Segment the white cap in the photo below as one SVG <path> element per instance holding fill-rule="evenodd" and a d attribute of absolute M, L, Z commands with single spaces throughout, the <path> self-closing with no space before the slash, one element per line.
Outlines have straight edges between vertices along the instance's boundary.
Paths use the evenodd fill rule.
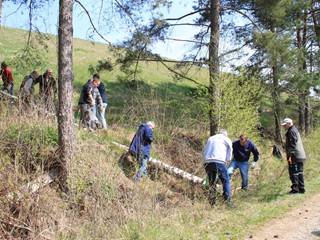
<path fill-rule="evenodd" d="M 292 124 L 293 123 L 292 119 L 288 118 L 285 118 L 282 123 L 281 125 L 283 126 L 287 124 L 288 123 Z"/>

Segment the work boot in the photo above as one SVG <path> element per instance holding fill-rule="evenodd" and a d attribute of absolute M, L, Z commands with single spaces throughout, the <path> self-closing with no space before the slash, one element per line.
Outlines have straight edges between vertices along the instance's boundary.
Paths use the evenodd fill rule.
<path fill-rule="evenodd" d="M 232 202 L 231 204 L 231 201 L 225 201 L 225 205 L 230 208 L 236 208 L 236 204 L 235 206 Z"/>
<path fill-rule="evenodd" d="M 288 195 L 289 193 L 290 195 L 293 194 L 298 194 L 300 192 L 296 190 L 291 189 L 293 190 L 289 191 Z"/>

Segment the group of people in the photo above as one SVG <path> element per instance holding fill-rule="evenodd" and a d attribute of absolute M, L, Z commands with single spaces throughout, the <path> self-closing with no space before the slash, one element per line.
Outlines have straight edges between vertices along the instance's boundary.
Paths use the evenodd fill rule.
<path fill-rule="evenodd" d="M 102 128 L 103 130 L 107 130 L 107 125 L 105 117 L 105 112 L 107 105 L 107 94 L 105 86 L 100 80 L 100 76 L 97 72 L 91 79 L 89 79 L 83 87 L 78 104 L 80 111 L 80 122 L 84 127 L 88 127 L 90 131 L 94 130 L 96 128 Z M 47 112 L 55 112 L 57 99 L 57 82 L 53 75 L 53 70 L 49 67 L 43 75 L 39 75 L 37 71 L 33 71 L 28 75 L 24 77 L 20 87 L 20 105 L 27 111 L 32 110 L 34 103 L 35 84 L 39 84 L 39 104 L 41 104 Z M 0 74 L 3 82 L 3 86 L 2 90 L 13 96 L 13 91 L 14 81 L 12 73 L 6 62 L 1 62 L 1 70 Z"/>
<path fill-rule="evenodd" d="M 231 201 L 231 194 L 230 179 L 235 170 L 239 168 L 242 181 L 241 189 L 248 190 L 249 161 L 251 153 L 253 154 L 253 160 L 250 167 L 255 168 L 259 159 L 259 151 L 252 141 L 248 139 L 248 135 L 242 134 L 237 141 L 232 142 L 227 135 L 227 130 L 221 129 L 218 134 L 212 136 L 208 139 L 203 152 L 203 159 L 205 170 L 207 174 L 209 183 L 209 201 L 212 206 L 216 204 L 216 192 L 217 182 L 220 178 L 223 186 L 223 195 L 225 204 L 233 209 L 235 206 Z M 300 135 L 291 118 L 284 118 L 282 125 L 287 130 L 286 135 L 285 149 L 287 156 L 289 176 L 292 184 L 290 194 L 305 193 L 304 177 L 303 170 L 304 163 L 306 156 L 302 143 Z M 155 123 L 150 121 L 145 124 L 141 124 L 138 129 L 131 142 L 129 149 L 130 154 L 136 158 L 140 165 L 135 178 L 136 183 L 140 181 L 141 177 L 147 176 L 147 162 L 149 161 L 152 142 L 154 141 L 153 131 L 155 128 Z M 227 168 L 227 164 L 230 160 L 231 162 Z"/>
<path fill-rule="evenodd" d="M 248 190 L 248 175 L 250 152 L 255 156 L 251 165 L 254 169 L 259 159 L 259 153 L 252 141 L 251 142 L 245 134 L 241 135 L 239 139 L 231 143 L 231 140 L 227 136 L 227 132 L 225 129 L 221 129 L 219 133 L 209 138 L 203 152 L 203 157 L 205 168 L 209 181 L 209 200 L 211 205 L 216 204 L 216 183 L 219 178 L 223 185 L 223 195 L 226 204 L 231 207 L 236 207 L 231 203 L 230 178 L 235 169 L 239 168 L 242 180 L 242 190 Z M 286 151 L 288 166 L 288 171 L 292 185 L 289 194 L 304 194 L 305 192 L 303 167 L 306 156 L 302 143 L 300 135 L 291 118 L 285 118 L 282 123 L 282 126 L 287 130 L 286 135 L 285 149 Z M 227 164 L 232 158 L 233 154 L 233 159 L 227 169 Z"/>
<path fill-rule="evenodd" d="M 55 103 L 57 100 L 57 84 L 56 80 L 53 75 L 53 70 L 50 68 L 48 68 L 43 75 L 39 75 L 37 71 L 32 71 L 29 75 L 25 76 L 21 84 L 20 89 L 20 98 L 22 106 L 27 110 L 31 110 L 34 102 L 35 85 L 39 83 L 39 103 L 43 106 L 46 111 L 50 112 L 55 111 Z"/>
<path fill-rule="evenodd" d="M 97 72 L 87 82 L 83 87 L 81 92 L 80 97 L 78 104 L 80 111 L 80 124 L 84 127 L 88 128 L 90 131 L 94 131 L 95 128 L 102 128 L 103 130 L 107 130 L 107 125 L 105 117 L 105 112 L 107 105 L 107 95 L 105 85 L 100 81 L 100 76 Z"/>
<path fill-rule="evenodd" d="M 251 165 L 254 169 L 259 159 L 259 151 L 251 140 L 244 134 L 241 135 L 239 139 L 233 142 L 227 137 L 227 132 L 225 129 L 221 129 L 219 133 L 209 138 L 203 151 L 203 158 L 206 174 L 207 172 L 209 183 L 209 201 L 211 205 L 215 205 L 216 201 L 216 184 L 219 178 L 223 185 L 223 194 L 226 204 L 231 207 L 235 207 L 231 202 L 230 177 L 237 168 L 239 168 L 242 180 L 242 189 L 247 191 L 248 187 L 249 160 L 251 152 L 254 155 L 254 159 Z M 233 158 L 228 168 L 226 164 Z"/>
<path fill-rule="evenodd" d="M 37 71 L 32 71 L 30 75 L 25 76 L 21 84 L 20 89 L 20 96 L 21 104 L 24 109 L 29 110 L 32 108 L 34 100 L 34 88 L 36 84 L 39 84 L 39 99 L 40 97 L 39 103 L 43 105 L 46 111 L 50 111 L 53 110 L 55 100 L 57 99 L 57 85 L 56 80 L 53 76 L 53 72 L 52 69 L 48 68 L 43 75 L 39 75 Z M 13 78 L 12 72 L 5 61 L 1 62 L 1 70 L 0 74 L 3 82 L 3 86 L 2 90 L 13 96 L 14 79 Z"/>
<path fill-rule="evenodd" d="M 238 140 L 232 142 L 227 136 L 227 130 L 221 129 L 219 133 L 209 138 L 203 151 L 203 158 L 205 170 L 207 174 L 209 182 L 209 200 L 211 205 L 216 204 L 216 183 L 220 179 L 223 186 L 223 194 L 225 202 L 229 207 L 235 207 L 231 202 L 230 177 L 238 167 L 239 168 L 242 181 L 241 189 L 248 190 L 249 159 L 252 152 L 254 158 L 251 167 L 254 168 L 259 160 L 259 151 L 251 140 L 243 133 Z M 105 117 L 105 112 L 107 105 L 107 95 L 105 85 L 100 81 L 100 76 L 97 72 L 86 83 L 83 87 L 78 104 L 80 111 L 80 123 L 91 131 L 98 127 L 107 130 L 107 125 Z M 283 127 L 287 130 L 285 148 L 287 156 L 289 176 L 292 184 L 290 194 L 305 193 L 304 176 L 303 171 L 304 163 L 306 156 L 302 143 L 300 135 L 291 118 L 285 118 L 282 123 Z M 52 69 L 48 68 L 44 74 L 39 76 L 37 71 L 32 71 L 31 74 L 24 78 L 20 87 L 20 97 L 26 108 L 31 108 L 33 102 L 34 90 L 34 86 L 39 83 L 39 90 L 40 100 L 48 111 L 52 103 L 56 100 L 57 90 L 57 85 Z M 140 181 L 141 177 L 147 176 L 147 163 L 150 157 L 151 146 L 154 139 L 153 132 L 155 125 L 154 121 L 149 121 L 145 124 L 141 124 L 139 128 L 131 142 L 129 149 L 131 155 L 137 159 L 140 165 L 135 179 L 136 183 Z M 0 74 L 3 82 L 3 90 L 12 95 L 13 91 L 13 84 L 14 80 L 11 71 L 6 63 L 2 61 Z M 227 168 L 228 161 L 232 161 L 231 162 Z"/>

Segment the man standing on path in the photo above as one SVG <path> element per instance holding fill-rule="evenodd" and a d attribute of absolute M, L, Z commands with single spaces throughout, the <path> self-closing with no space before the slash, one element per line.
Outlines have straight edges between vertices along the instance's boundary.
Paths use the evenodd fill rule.
<path fill-rule="evenodd" d="M 209 182 L 209 199 L 211 206 L 215 205 L 216 201 L 216 178 L 219 177 L 223 185 L 223 192 L 225 203 L 230 207 L 235 207 L 231 202 L 230 179 L 227 170 L 226 163 L 231 160 L 232 152 L 232 144 L 231 140 L 227 136 L 227 132 L 225 129 L 221 129 L 218 134 L 214 135 L 209 138 L 203 151 L 203 159 L 205 167 L 206 172 L 208 176 Z"/>
<path fill-rule="evenodd" d="M 12 74 L 12 73 L 7 64 L 3 61 L 1 64 L 1 68 L 0 75 L 2 77 L 3 85 L 3 91 L 6 90 L 11 96 L 13 93 L 13 89 L 14 83 L 13 85 L 14 80 Z"/>
<path fill-rule="evenodd" d="M 258 150 L 252 141 L 248 140 L 248 139 L 247 135 L 243 134 L 242 134 L 238 140 L 234 141 L 232 145 L 234 158 L 230 164 L 228 168 L 228 174 L 231 176 L 236 169 L 239 168 L 242 180 L 242 189 L 247 191 L 248 187 L 248 180 L 249 166 L 249 162 L 250 154 L 253 153 L 254 157 L 254 159 L 251 165 L 252 169 L 256 166 L 257 162 L 259 159 L 259 154 Z"/>
<path fill-rule="evenodd" d="M 292 119 L 286 117 L 281 125 L 287 130 L 286 135 L 286 141 L 285 146 L 288 164 L 288 168 L 290 179 L 292 184 L 291 186 L 291 190 L 289 194 L 305 193 L 304 177 L 303 170 L 304 162 L 306 159 L 306 155 L 302 143 L 300 135 L 297 129 L 293 124 Z"/>
<path fill-rule="evenodd" d="M 138 183 L 143 175 L 147 177 L 147 163 L 150 157 L 150 153 L 153 140 L 154 142 L 153 131 L 155 127 L 155 123 L 153 121 L 149 121 L 145 124 L 141 124 L 132 141 L 129 148 L 131 155 L 135 157 L 138 162 L 139 160 L 139 169 L 137 173 L 135 181 Z"/>

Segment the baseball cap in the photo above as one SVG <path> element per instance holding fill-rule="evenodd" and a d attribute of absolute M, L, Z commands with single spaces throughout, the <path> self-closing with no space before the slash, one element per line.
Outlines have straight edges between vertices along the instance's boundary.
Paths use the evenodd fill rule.
<path fill-rule="evenodd" d="M 281 125 L 283 126 L 287 124 L 287 123 L 291 123 L 292 124 L 293 123 L 292 119 L 288 118 L 285 118 L 282 123 Z"/>

